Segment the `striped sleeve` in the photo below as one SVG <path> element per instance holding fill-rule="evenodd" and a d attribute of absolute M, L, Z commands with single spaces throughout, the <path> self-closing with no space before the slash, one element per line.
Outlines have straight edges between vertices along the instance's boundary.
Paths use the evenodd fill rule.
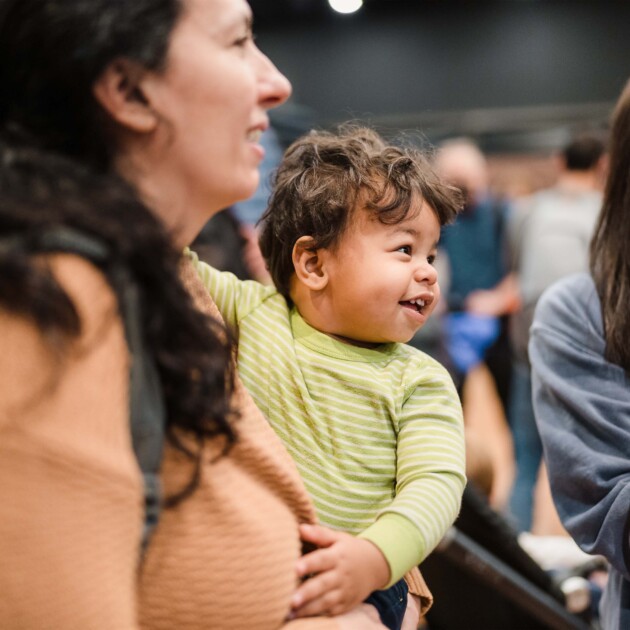
<path fill-rule="evenodd" d="M 242 281 L 232 274 L 227 272 L 221 272 L 202 261 L 198 257 L 194 252 L 190 252 L 191 260 L 197 272 L 205 287 L 213 299 L 219 311 L 225 322 L 229 327 L 236 328 L 238 324 L 238 304 L 241 297 Z"/>
<path fill-rule="evenodd" d="M 194 252 L 187 250 L 186 254 L 190 257 L 192 263 L 197 273 L 216 305 L 227 326 L 237 330 L 241 320 L 255 308 L 268 296 L 275 293 L 275 289 L 250 280 L 241 280 L 231 273 L 218 270 L 200 260 Z"/>
<path fill-rule="evenodd" d="M 465 483 L 465 453 L 462 411 L 457 393 L 450 377 L 442 367 L 436 364 L 428 367 L 429 378 L 423 378 L 420 385 L 413 389 L 403 405 L 399 419 L 399 429 L 397 445 L 397 469 L 396 496 L 390 505 L 381 511 L 376 521 L 361 536 L 370 540 L 380 548 L 388 560 L 392 574 L 391 583 L 426 558 L 440 540 L 457 516 Z"/>

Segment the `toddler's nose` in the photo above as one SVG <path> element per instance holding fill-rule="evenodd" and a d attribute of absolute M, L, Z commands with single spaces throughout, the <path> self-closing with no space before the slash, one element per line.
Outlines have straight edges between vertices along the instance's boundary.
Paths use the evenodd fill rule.
<path fill-rule="evenodd" d="M 434 266 L 426 262 L 418 266 L 414 274 L 414 281 L 421 283 L 426 283 L 432 285 L 436 283 L 438 278 L 437 271 Z"/>

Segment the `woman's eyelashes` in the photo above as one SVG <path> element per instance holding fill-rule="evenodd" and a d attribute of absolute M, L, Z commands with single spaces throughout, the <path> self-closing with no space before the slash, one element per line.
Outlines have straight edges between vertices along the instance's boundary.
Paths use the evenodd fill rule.
<path fill-rule="evenodd" d="M 247 36 L 240 37 L 233 42 L 233 46 L 240 48 L 244 48 L 250 40 L 251 39 L 249 35 L 245 35 Z"/>
<path fill-rule="evenodd" d="M 235 47 L 244 48 L 250 43 L 254 43 L 256 38 L 255 34 L 250 29 L 245 34 L 238 38 L 233 41 L 233 44 Z"/>

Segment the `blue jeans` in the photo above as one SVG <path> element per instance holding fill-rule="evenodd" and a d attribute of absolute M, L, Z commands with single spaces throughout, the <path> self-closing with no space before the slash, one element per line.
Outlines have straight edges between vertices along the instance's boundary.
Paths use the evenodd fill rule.
<path fill-rule="evenodd" d="M 389 588 L 385 590 L 373 592 L 364 602 L 373 605 L 377 610 L 384 625 L 391 630 L 400 630 L 407 606 L 408 588 L 404 579 L 402 579 Z"/>
<path fill-rule="evenodd" d="M 509 508 L 518 531 L 529 531 L 532 519 L 533 493 L 542 456 L 542 445 L 536 424 L 532 402 L 532 387 L 529 366 L 521 362 L 515 362 L 513 372 L 509 421 L 513 435 L 517 472 L 511 495 Z"/>

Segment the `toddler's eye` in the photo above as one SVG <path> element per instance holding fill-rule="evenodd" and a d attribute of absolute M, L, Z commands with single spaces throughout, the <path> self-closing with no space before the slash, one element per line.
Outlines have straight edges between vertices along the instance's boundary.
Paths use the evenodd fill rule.
<path fill-rule="evenodd" d="M 432 255 L 428 256 L 427 260 L 430 265 L 432 265 L 435 263 L 436 257 L 435 255 Z"/>
<path fill-rule="evenodd" d="M 410 256 L 412 252 L 412 250 L 411 246 L 407 245 L 397 248 L 396 252 L 397 251 Z"/>

